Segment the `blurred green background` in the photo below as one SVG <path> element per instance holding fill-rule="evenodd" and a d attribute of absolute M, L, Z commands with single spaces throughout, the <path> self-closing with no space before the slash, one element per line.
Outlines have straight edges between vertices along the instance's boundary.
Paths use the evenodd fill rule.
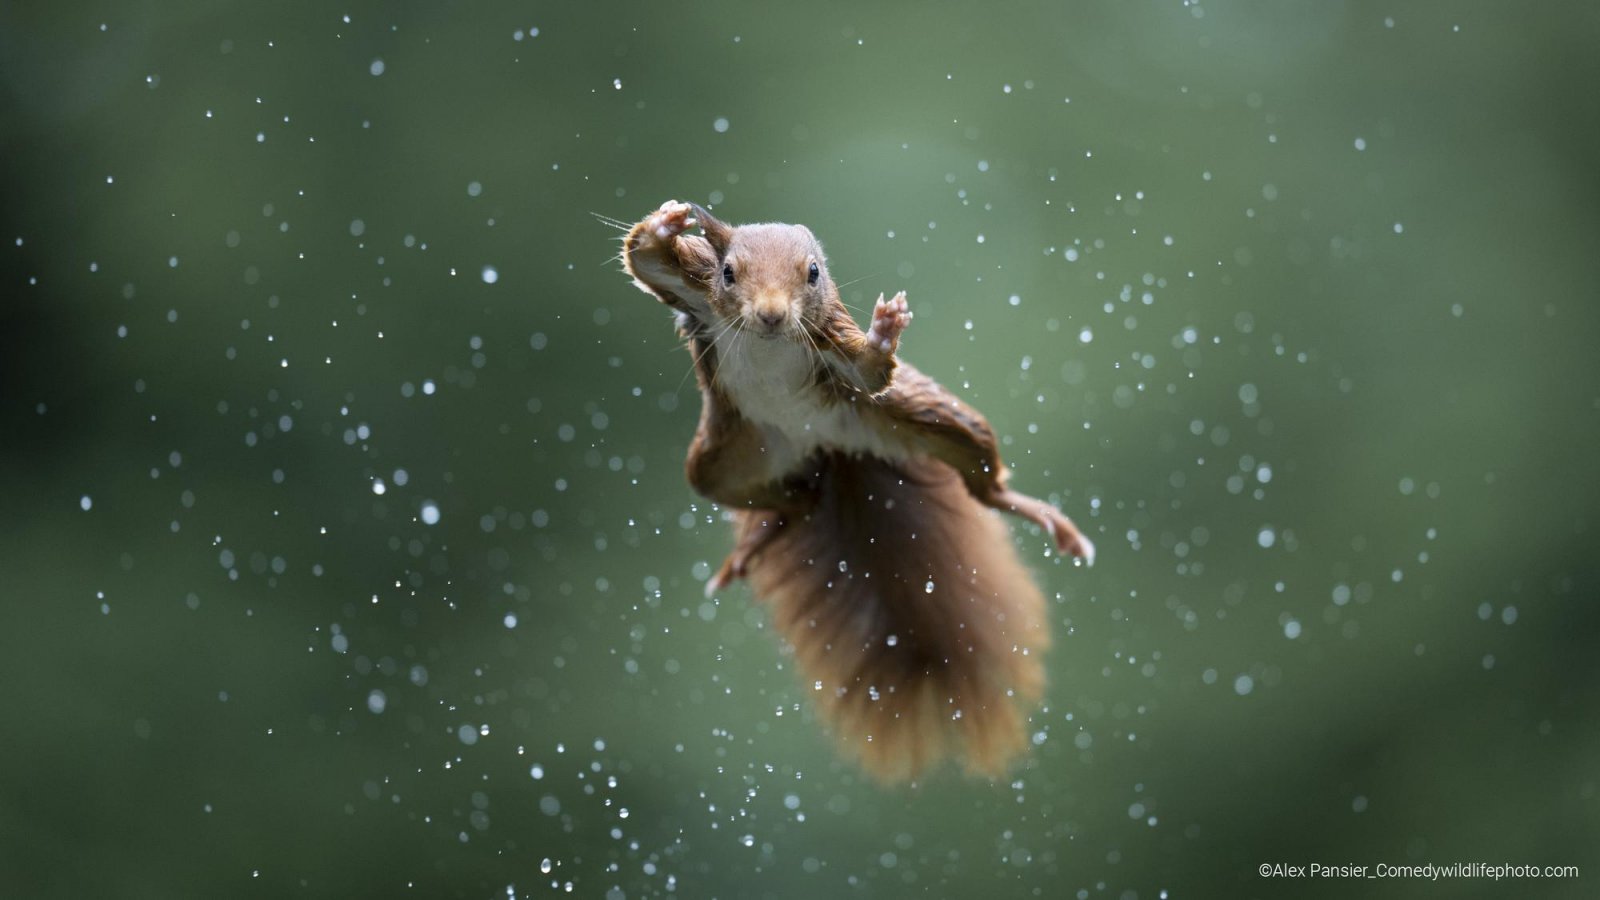
<path fill-rule="evenodd" d="M 1593 5 L 1174 2 L 962 4 L 0 4 L 0 499 L 6 511 L 0 548 L 0 882 L 12 897 L 963 897 L 1594 896 L 1600 872 L 1600 557 L 1595 550 L 1599 432 L 1600 16 Z M 918 315 L 902 352 L 990 415 L 1023 489 L 1055 499 L 1100 543 L 1096 569 L 1061 565 L 1031 528 L 1014 531 L 1056 606 L 1048 701 L 1031 719 L 1036 751 L 1008 783 L 970 782 L 949 771 L 913 788 L 880 789 L 837 760 L 790 665 L 743 587 L 707 604 L 700 586 L 730 538 L 680 473 L 698 402 L 666 313 L 619 274 L 614 233 L 590 213 L 633 221 L 669 197 L 712 203 L 730 221 L 803 221 L 821 236 L 851 304 L 905 288 Z M 1265 881 L 1261 862 L 1380 864 L 1475 862 L 1581 866 L 1577 880 Z"/>

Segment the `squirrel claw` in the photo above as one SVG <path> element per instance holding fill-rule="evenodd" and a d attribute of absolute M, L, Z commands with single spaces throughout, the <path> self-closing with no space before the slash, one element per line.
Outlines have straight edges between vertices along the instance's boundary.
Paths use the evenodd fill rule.
<path fill-rule="evenodd" d="M 1040 523 L 1060 553 L 1075 558 L 1082 559 L 1086 567 L 1092 567 L 1095 561 L 1096 551 L 1094 544 L 1088 537 L 1082 534 L 1072 522 L 1052 507 L 1045 514 Z"/>
<path fill-rule="evenodd" d="M 692 216 L 692 210 L 689 204 L 674 200 L 669 200 L 661 205 L 648 219 L 646 225 L 649 234 L 661 241 L 668 241 L 694 226 L 697 222 Z"/>
<path fill-rule="evenodd" d="M 705 589 L 705 598 L 710 599 L 717 593 L 745 575 L 744 559 L 738 553 L 730 554 L 707 582 Z"/>
<path fill-rule="evenodd" d="M 741 537 L 737 545 L 707 582 L 704 594 L 708 599 L 718 592 L 747 575 L 750 562 L 760 550 L 778 534 L 785 524 L 783 518 L 775 512 L 756 512 L 760 528 Z"/>
<path fill-rule="evenodd" d="M 1062 549 L 1071 556 L 1082 559 L 1086 567 L 1093 567 L 1096 555 L 1096 550 L 1092 541 L 1085 536 L 1079 534 L 1076 541 L 1067 543 Z"/>
<path fill-rule="evenodd" d="M 1008 490 L 1003 490 L 985 501 L 990 505 L 1000 510 L 1014 513 L 1038 525 L 1045 533 L 1059 553 L 1085 561 L 1085 566 L 1093 566 L 1096 552 L 1093 542 L 1079 531 L 1075 524 L 1053 505 L 1041 500 Z"/>
<path fill-rule="evenodd" d="M 1082 559 L 1086 567 L 1093 567 L 1097 550 L 1092 541 L 1078 530 L 1070 521 L 1062 517 L 1064 527 L 1059 527 L 1057 523 L 1052 521 L 1047 525 L 1046 530 L 1056 545 L 1059 552 L 1075 558 Z"/>
<path fill-rule="evenodd" d="M 892 353 L 897 347 L 900 335 L 910 325 L 913 315 L 908 306 L 905 291 L 895 293 L 893 298 L 886 301 L 881 293 L 874 306 L 872 320 L 867 336 L 872 346 L 885 353 Z"/>

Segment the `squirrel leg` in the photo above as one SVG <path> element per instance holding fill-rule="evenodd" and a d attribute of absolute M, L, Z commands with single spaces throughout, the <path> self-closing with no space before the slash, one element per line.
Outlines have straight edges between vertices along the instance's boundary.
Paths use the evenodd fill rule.
<path fill-rule="evenodd" d="M 1048 535 L 1060 553 L 1083 559 L 1086 565 L 1093 566 L 1096 551 L 1094 545 L 1067 516 L 1049 502 L 1008 488 L 1005 484 L 1005 468 L 996 459 L 993 465 L 966 472 L 966 481 L 970 493 L 981 502 L 999 511 L 1013 514 L 1035 523 Z"/>
<path fill-rule="evenodd" d="M 977 495 L 980 501 L 1000 511 L 1016 514 L 1037 524 L 1050 536 L 1060 552 L 1083 559 L 1086 565 L 1093 566 L 1096 551 L 1093 542 L 1083 535 L 1073 522 L 1053 505 L 1043 500 L 1003 487 L 996 482 L 986 495 Z"/>
<path fill-rule="evenodd" d="M 815 502 L 815 490 L 802 479 L 784 476 L 769 469 L 773 454 L 769 453 L 761 431 L 740 416 L 714 388 L 703 387 L 702 417 L 686 461 L 686 475 L 692 487 L 703 496 L 736 511 L 736 545 L 707 583 L 705 593 L 708 598 L 745 575 L 750 562 L 786 525 L 785 513 L 802 514 Z"/>
<path fill-rule="evenodd" d="M 702 392 L 701 418 L 685 463 L 687 480 L 697 493 L 725 507 L 757 514 L 800 515 L 809 511 L 815 500 L 815 485 L 785 469 L 788 449 L 768 445 L 768 435 L 741 416 L 715 388 L 707 386 Z"/>
<path fill-rule="evenodd" d="M 913 316 L 903 291 L 886 301 L 881 293 L 874 306 L 872 321 L 867 331 L 863 332 L 840 304 L 834 307 L 828 319 L 821 324 L 822 344 L 831 351 L 825 354 L 832 368 L 855 388 L 870 394 L 878 394 L 888 387 L 898 363 L 896 357 L 900 336 L 910 323 Z"/>
<path fill-rule="evenodd" d="M 772 455 L 764 445 L 762 433 L 727 406 L 714 389 L 705 389 L 701 423 L 685 463 L 689 483 L 698 493 L 737 512 L 736 545 L 706 585 L 707 598 L 746 575 L 749 563 L 787 524 L 786 514 L 803 514 L 815 501 L 815 490 L 802 479 L 778 477 L 767 468 Z"/>
<path fill-rule="evenodd" d="M 747 518 L 740 522 L 738 539 L 733 550 L 725 559 L 717 571 L 707 582 L 705 594 L 708 599 L 735 581 L 745 577 L 750 562 L 788 523 L 778 512 L 767 510 L 751 510 L 744 514 Z"/>
<path fill-rule="evenodd" d="M 999 455 L 997 442 L 991 429 L 976 411 L 936 388 L 930 379 L 906 367 L 904 395 L 920 399 L 915 405 L 901 404 L 910 410 L 901 421 L 917 435 L 916 442 L 923 451 L 956 469 L 963 479 L 969 493 L 980 502 L 995 509 L 1020 516 L 1039 525 L 1050 537 L 1060 552 L 1083 559 L 1092 566 L 1095 554 L 1094 544 L 1083 535 L 1070 519 L 1048 502 L 1010 489 L 1006 486 L 1007 470 Z"/>

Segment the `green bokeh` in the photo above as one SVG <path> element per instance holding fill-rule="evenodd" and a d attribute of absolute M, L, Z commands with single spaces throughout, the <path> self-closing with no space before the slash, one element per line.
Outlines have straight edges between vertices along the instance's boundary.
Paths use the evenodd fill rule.
<path fill-rule="evenodd" d="M 0 4 L 0 498 L 7 514 L 0 550 L 0 893 L 20 897 L 324 896 L 581 897 L 962 897 L 1593 896 L 1600 871 L 1600 656 L 1596 652 L 1600 285 L 1600 20 L 1592 5 L 1289 3 L 786 4 Z M 707 605 L 700 588 L 729 535 L 680 473 L 698 402 L 666 314 L 619 273 L 608 217 L 632 221 L 670 196 L 715 204 L 727 219 L 804 221 L 820 235 L 852 306 L 904 288 L 918 314 L 902 352 L 990 415 L 1021 488 L 1057 500 L 1100 544 L 1093 571 L 1047 559 L 1038 533 L 1015 529 L 1056 607 L 1049 697 L 1030 722 L 1038 747 L 1010 782 L 987 784 L 945 773 L 914 788 L 878 789 L 836 758 L 792 667 L 743 588 Z M 1568 881 L 1265 881 L 1258 864 L 1477 862 L 1581 866 Z"/>

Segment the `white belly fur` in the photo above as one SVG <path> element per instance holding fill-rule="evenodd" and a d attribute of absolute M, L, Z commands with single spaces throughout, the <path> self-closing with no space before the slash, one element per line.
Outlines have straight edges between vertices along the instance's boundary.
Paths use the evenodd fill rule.
<path fill-rule="evenodd" d="M 774 472 L 788 472 L 820 447 L 893 459 L 906 458 L 907 449 L 862 421 L 857 404 L 872 402 L 864 396 L 855 402 L 834 402 L 814 385 L 814 351 L 782 336 L 768 339 L 730 331 L 717 341 L 718 359 L 717 381 L 743 416 L 764 429 Z"/>

